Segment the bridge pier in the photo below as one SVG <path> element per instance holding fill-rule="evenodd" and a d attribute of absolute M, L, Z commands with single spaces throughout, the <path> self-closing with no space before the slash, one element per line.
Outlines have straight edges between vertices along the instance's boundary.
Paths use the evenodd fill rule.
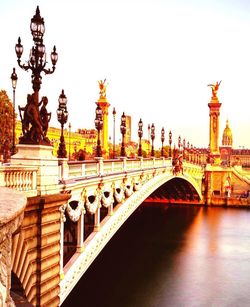
<path fill-rule="evenodd" d="M 37 195 L 55 194 L 59 192 L 58 183 L 59 179 L 58 158 L 54 157 L 52 153 L 54 147 L 50 146 L 39 145 L 17 144 L 18 153 L 11 157 L 11 165 L 15 166 L 34 167 L 38 168 L 37 177 Z M 62 167 L 67 168 L 63 164 Z M 65 176 L 61 174 L 62 177 Z"/>
<path fill-rule="evenodd" d="M 35 306 L 57 306 L 61 303 L 59 298 L 60 290 L 60 274 L 62 273 L 61 266 L 61 243 L 62 237 L 60 232 L 63 227 L 59 208 L 69 200 L 71 194 L 56 194 L 52 195 L 46 195 L 42 197 L 38 196 L 28 198 L 27 206 L 25 210 L 23 222 L 20 231 L 13 236 L 13 244 L 15 248 L 13 251 L 13 263 L 12 270 L 19 280 L 23 288 L 24 293 L 28 301 Z"/>
<path fill-rule="evenodd" d="M 11 273 L 12 255 L 13 245 L 12 234 L 17 231 L 21 224 L 24 215 L 24 211 L 27 199 L 24 195 L 19 192 L 9 189 L 0 187 L 0 252 L 0 306 L 14 306 L 13 302 L 10 295 L 11 279 Z"/>

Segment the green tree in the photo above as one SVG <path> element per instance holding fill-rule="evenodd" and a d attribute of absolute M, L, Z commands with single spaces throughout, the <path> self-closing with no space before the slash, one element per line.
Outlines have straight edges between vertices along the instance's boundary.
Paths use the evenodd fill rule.
<path fill-rule="evenodd" d="M 13 141 L 13 107 L 12 103 L 7 94 L 5 90 L 0 90 L 0 153 L 2 156 L 3 152 L 3 144 L 5 143 L 9 144 L 9 148 L 11 149 Z"/>

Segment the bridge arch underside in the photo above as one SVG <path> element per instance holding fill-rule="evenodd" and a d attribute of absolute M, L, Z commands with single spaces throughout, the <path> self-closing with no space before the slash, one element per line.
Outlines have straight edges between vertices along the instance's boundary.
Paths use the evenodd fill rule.
<path fill-rule="evenodd" d="M 148 197 L 147 201 L 167 201 L 171 203 L 172 202 L 191 202 L 189 203 L 200 201 L 200 197 L 197 191 L 193 185 L 188 181 L 182 178 L 173 178 L 166 182 L 158 188 Z"/>

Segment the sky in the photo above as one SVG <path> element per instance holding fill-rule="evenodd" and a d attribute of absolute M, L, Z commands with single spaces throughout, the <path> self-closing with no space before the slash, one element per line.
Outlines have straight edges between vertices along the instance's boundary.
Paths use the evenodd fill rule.
<path fill-rule="evenodd" d="M 0 66 L 0 89 L 6 90 L 11 101 L 13 97 L 10 75 L 14 66 L 18 76 L 16 92 L 16 105 L 25 106 L 27 93 L 32 93 L 31 72 L 22 70 L 18 65 L 15 50 L 17 39 L 20 35 L 24 49 L 21 62 L 27 61 L 33 42 L 30 30 L 30 20 L 33 16 L 38 4 L 45 23 L 44 41 L 48 61 L 47 68 L 51 67 L 50 54 L 55 44 L 57 49 L 58 59 L 55 72 L 51 75 L 43 75 L 40 96 L 47 96 L 49 100 L 47 108 L 53 115 L 49 126 L 60 127 L 56 117 L 59 96 L 63 88 L 68 100 L 69 121 L 74 132 L 79 128 L 94 129 L 95 103 L 99 97 L 98 80 L 107 79 L 107 98 L 110 104 L 109 136 L 113 137 L 113 122 L 112 109 L 116 107 L 116 142 L 120 139 L 119 125 L 122 112 L 132 117 L 132 140 L 138 141 L 137 131 L 138 121 L 142 117 L 144 138 L 148 137 L 147 125 L 154 123 L 156 128 L 156 137 L 155 144 L 160 146 L 160 131 L 163 126 L 166 132 L 166 143 L 168 143 L 168 131 L 172 130 L 173 142 L 177 145 L 179 135 L 197 147 L 207 147 L 209 143 L 209 111 L 208 104 L 211 98 L 211 88 L 206 85 L 222 80 L 217 96 L 222 104 L 220 115 L 220 145 L 227 118 L 233 133 L 233 148 L 241 147 L 250 148 L 249 128 L 250 124 L 250 4 L 248 0 L 131 0 L 18 0 L 0 0 L 0 23 L 1 33 Z"/>

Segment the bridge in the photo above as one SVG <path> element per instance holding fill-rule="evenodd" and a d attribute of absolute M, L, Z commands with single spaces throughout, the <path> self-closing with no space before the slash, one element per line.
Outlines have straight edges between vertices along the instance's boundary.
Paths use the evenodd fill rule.
<path fill-rule="evenodd" d="M 13 156 L 10 165 L 4 165 L 0 167 L 0 185 L 8 194 L 19 195 L 21 205 L 26 198 L 26 205 L 23 209 L 23 219 L 13 231 L 12 240 L 8 242 L 11 253 L 11 266 L 5 266 L 8 271 L 6 284 L 2 283 L 0 288 L 2 297 L 7 297 L 10 286 L 14 292 L 23 297 L 34 306 L 60 306 L 81 277 L 110 239 L 129 217 L 144 201 L 178 203 L 205 205 L 236 205 L 248 205 L 248 199 L 240 199 L 239 194 L 244 190 L 249 190 L 250 179 L 248 173 L 238 166 L 234 167 L 225 167 L 209 164 L 202 165 L 184 160 L 182 170 L 175 172 L 173 167 L 171 158 L 146 158 L 128 159 L 124 157 L 110 160 L 99 158 L 89 161 L 69 161 L 52 157 L 52 149 L 48 146 L 28 146 L 33 152 L 33 158 L 26 156 L 27 146 L 19 145 L 19 153 Z M 235 192 L 229 197 L 225 196 L 225 186 L 229 176 Z M 13 229 L 9 220 L 6 225 L 1 223 L 1 228 Z M 1 237 L 0 245 L 6 244 L 6 239 Z M 1 196 L 6 194 L 1 189 Z"/>
<path fill-rule="evenodd" d="M 54 72 L 58 56 L 55 46 L 51 54 L 52 68 L 45 68 L 47 62 L 44 53 L 45 47 L 43 43 L 44 21 L 37 6 L 36 13 L 31 20 L 31 30 L 34 42 L 29 61 L 22 65 L 21 60 L 23 49 L 20 37 L 15 47 L 18 65 L 25 70 L 31 70 L 32 76 L 33 94 L 27 96 L 27 105 L 18 109 L 24 113 L 21 117 L 22 131 L 16 153 L 14 137 L 10 163 L 0 165 L 0 306 L 12 306 L 12 300 L 25 300 L 33 306 L 60 306 L 82 276 L 107 243 L 130 216 L 143 202 L 180 203 L 188 205 L 225 206 L 249 206 L 250 179 L 249 172 L 243 169 L 236 156 L 233 164 L 228 149 L 232 147 L 232 133 L 225 135 L 223 143 L 223 160 L 219 145 L 219 120 L 221 104 L 217 96 L 220 83 L 211 84 L 212 96 L 208 105 L 210 111 L 209 148 L 204 155 L 191 146 L 184 146 L 180 156 L 180 138 L 177 149 L 171 154 L 172 133 L 169 134 L 170 153 L 168 158 L 164 158 L 163 149 L 164 129 L 161 136 L 162 144 L 162 158 L 154 158 L 153 143 L 155 136 L 154 124 L 151 128 L 151 141 L 151 158 L 142 158 L 142 121 L 139 122 L 139 131 L 138 158 L 133 159 L 127 158 L 125 149 L 126 117 L 123 112 L 120 129 L 122 134 L 121 157 L 111 160 L 102 158 L 102 146 L 106 155 L 109 151 L 108 136 L 108 109 L 110 105 L 107 100 L 105 80 L 99 83 L 100 96 L 97 102 L 95 125 L 97 132 L 96 159 L 86 161 L 68 161 L 63 134 L 63 126 L 68 119 L 67 100 L 63 90 L 59 98 L 59 106 L 57 112 L 58 120 L 61 125 L 61 132 L 58 157 L 53 156 L 51 142 L 47 135 L 50 116 L 46 109 L 47 99 L 43 97 L 43 105 L 40 109 L 39 94 L 42 79 L 41 73 L 50 74 Z M 6 162 L 10 156 L 8 141 L 3 149 Z M 17 77 L 14 70 L 12 76 L 13 91 L 16 85 Z M 13 116 L 13 135 L 15 138 L 15 121 Z"/>

